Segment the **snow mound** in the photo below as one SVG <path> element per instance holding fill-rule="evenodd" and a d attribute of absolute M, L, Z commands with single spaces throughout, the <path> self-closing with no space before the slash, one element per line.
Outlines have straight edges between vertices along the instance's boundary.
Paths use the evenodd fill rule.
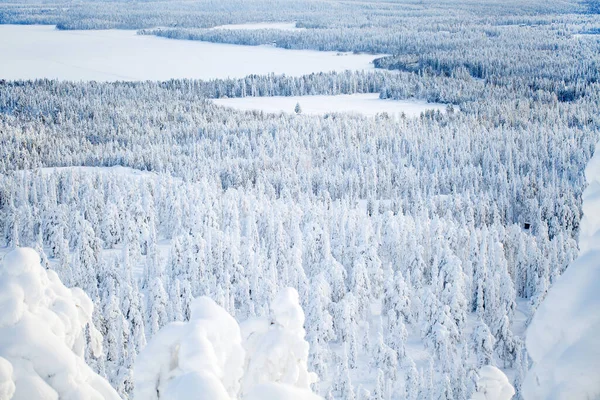
<path fill-rule="evenodd" d="M 266 392 L 274 395 L 278 393 L 282 394 L 283 398 L 305 398 L 301 391 L 297 391 L 298 397 L 291 396 L 291 392 L 287 395 L 283 396 L 283 389 L 291 391 L 295 388 L 310 391 L 310 384 L 318 381 L 316 374 L 308 372 L 308 365 L 309 345 L 305 338 L 304 322 L 305 316 L 300 304 L 297 291 L 292 288 L 286 288 L 276 297 L 271 306 L 271 318 L 270 322 L 265 319 L 255 319 L 248 323 L 252 326 L 244 326 L 244 346 L 247 354 L 246 363 L 246 371 L 242 385 L 243 393 L 248 395 L 253 399 L 260 390 L 255 385 L 264 388 Z M 284 388 L 280 385 L 270 386 L 266 383 L 286 384 L 289 388 Z"/>
<path fill-rule="evenodd" d="M 527 348 L 534 363 L 526 378 L 523 388 L 524 398 L 529 399 L 591 399 L 600 397 L 600 315 L 600 236 L 600 143 L 597 143 L 595 154 L 586 168 L 586 178 L 589 184 L 583 195 L 583 215 L 579 237 L 580 255 L 550 289 L 546 298 L 537 310 L 527 333 Z"/>
<path fill-rule="evenodd" d="M 296 290 L 292 288 L 285 288 L 278 295 L 271 306 L 272 314 L 274 322 L 280 326 L 289 330 L 299 336 L 303 338 L 305 334 L 303 326 L 305 321 L 305 315 L 299 303 L 299 296 Z"/>
<path fill-rule="evenodd" d="M 477 392 L 472 395 L 472 400 L 510 400 L 516 392 L 504 373 L 494 366 L 487 365 L 481 368 L 478 373 L 479 377 L 477 383 Z"/>
<path fill-rule="evenodd" d="M 12 377 L 13 375 L 13 368 L 11 363 L 7 360 L 1 357 L 0 358 L 0 399 L 11 399 L 15 391 L 15 384 Z"/>
<path fill-rule="evenodd" d="M 303 389 L 284 384 L 269 382 L 271 383 L 266 383 L 255 385 L 245 397 L 244 395 L 244 400 L 322 400 L 322 397 L 318 396 L 307 389 Z"/>
<path fill-rule="evenodd" d="M 138 356 L 134 370 L 135 391 L 134 398 L 147 400 L 170 399 L 184 400 L 189 399 L 226 400 L 240 398 L 244 399 L 315 400 L 321 398 L 310 391 L 310 383 L 317 381 L 316 375 L 307 371 L 308 344 L 304 339 L 304 313 L 299 304 L 297 291 L 287 288 L 277 297 L 272 306 L 271 318 L 255 318 L 244 323 L 242 331 L 234 318 L 212 300 L 206 297 L 200 297 L 194 300 L 191 307 L 191 316 L 189 322 L 174 322 L 161 329 Z"/>
<path fill-rule="evenodd" d="M 119 397 L 106 380 L 94 373 L 86 364 L 83 358 L 86 330 L 90 334 L 92 350 L 95 355 L 101 354 L 101 336 L 92 323 L 93 304 L 87 295 L 78 288 L 70 289 L 64 286 L 54 271 L 42 269 L 38 253 L 29 248 L 18 248 L 5 255 L 0 270 L 0 398 L 28 399 L 118 399 Z"/>
<path fill-rule="evenodd" d="M 199 297 L 192 302 L 190 322 L 175 322 L 166 326 L 157 333 L 137 358 L 134 370 L 135 391 L 134 398 L 141 399 L 190 399 L 227 400 L 236 396 L 243 371 L 244 351 L 242 347 L 239 325 L 227 312 L 208 297 Z"/>
<path fill-rule="evenodd" d="M 582 207 L 583 211 L 583 217 L 581 221 L 579 242 L 580 254 L 584 254 L 593 251 L 600 251 L 600 141 L 596 146 L 595 154 L 589 162 L 586 168 L 585 173 L 588 185 L 582 196 L 583 203 Z"/>

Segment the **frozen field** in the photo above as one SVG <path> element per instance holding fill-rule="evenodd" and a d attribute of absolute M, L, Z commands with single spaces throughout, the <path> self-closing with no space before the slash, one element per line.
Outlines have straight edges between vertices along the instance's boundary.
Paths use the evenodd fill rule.
<path fill-rule="evenodd" d="M 373 68 L 372 61 L 376 56 L 299 50 L 288 50 L 265 46 L 244 46 L 181 40 L 172 40 L 146 35 L 137 35 L 135 31 L 117 30 L 61 31 L 47 25 L 0 25 L 0 79 L 14 80 L 19 79 L 54 78 L 65 80 L 129 81 L 140 80 L 164 80 L 180 78 L 212 79 L 219 78 L 238 78 L 253 74 L 265 74 L 272 73 L 296 76 L 324 71 L 362 70 Z"/>
<path fill-rule="evenodd" d="M 376 92 L 367 94 L 302 96 L 278 97 L 254 97 L 219 99 L 214 100 L 215 104 L 234 108 L 240 110 L 258 110 L 270 113 L 286 112 L 293 113 L 296 105 L 300 104 L 302 114 L 315 115 L 333 112 L 341 112 L 358 113 L 366 115 L 374 115 L 385 112 L 390 115 L 398 116 L 402 113 L 409 117 L 416 116 L 426 110 L 436 110 L 445 111 L 447 105 L 438 103 L 428 103 L 424 100 L 381 100 Z"/>
<path fill-rule="evenodd" d="M 241 30 L 251 30 L 270 29 L 274 29 L 290 31 L 301 31 L 306 29 L 304 28 L 297 28 L 295 22 L 264 22 L 262 23 L 257 23 L 235 24 L 222 25 L 211 28 L 214 29 L 218 29 Z"/>

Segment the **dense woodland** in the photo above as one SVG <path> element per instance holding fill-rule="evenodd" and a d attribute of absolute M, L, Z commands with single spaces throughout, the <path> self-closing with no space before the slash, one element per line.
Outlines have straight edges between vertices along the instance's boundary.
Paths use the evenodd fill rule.
<path fill-rule="evenodd" d="M 78 3 L 66 9 L 50 3 L 25 14 L 25 6 L 0 5 L 0 23 L 58 23 L 62 29 L 123 27 L 132 28 L 171 27 L 142 33 L 197 40 L 387 54 L 375 66 L 396 71 L 321 73 L 298 78 L 270 75 L 225 80 L 118 83 L 37 81 L 0 83 L 0 242 L 6 246 L 32 246 L 42 253 L 45 267 L 55 269 L 67 286 L 79 286 L 95 301 L 94 323 L 104 337 L 105 354 L 99 358 L 88 352 L 86 360 L 126 398 L 132 393 L 131 365 L 148 340 L 167 322 L 189 318 L 192 298 L 207 294 L 238 319 L 268 314 L 268 305 L 282 286 L 296 287 L 307 317 L 305 327 L 310 347 L 309 367 L 322 378 L 314 389 L 324 397 L 340 399 L 467 399 L 473 391 L 478 367 L 490 364 L 506 369 L 518 392 L 529 362 L 521 336 L 526 323 L 515 316 L 531 317 L 554 281 L 576 256 L 585 166 L 591 156 L 600 126 L 599 39 L 572 35 L 597 29 L 600 21 L 585 4 L 498 3 L 485 8 L 445 1 L 434 7 L 420 4 L 354 2 L 332 3 L 341 13 L 323 12 L 321 3 L 290 2 L 282 9 L 306 31 L 209 31 L 216 24 L 283 19 L 271 2 L 238 3 L 209 2 L 212 12 L 199 7 L 181 15 L 180 3 L 120 4 Z M 419 118 L 365 117 L 341 114 L 314 116 L 233 111 L 213 105 L 209 98 L 255 96 L 368 93 L 395 99 L 419 98 L 449 104 L 445 113 L 424 112 Z M 86 169 L 80 168 L 121 166 L 145 172 L 136 174 L 122 169 Z"/>

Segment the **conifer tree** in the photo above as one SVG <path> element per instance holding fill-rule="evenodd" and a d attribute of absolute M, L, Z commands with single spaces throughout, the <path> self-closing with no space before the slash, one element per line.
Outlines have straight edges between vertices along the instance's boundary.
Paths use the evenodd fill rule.
<path fill-rule="evenodd" d="M 473 348 L 477 358 L 477 368 L 481 368 L 482 366 L 489 365 L 495 366 L 494 357 L 494 349 L 495 339 L 490 330 L 483 320 L 480 319 L 474 329 L 472 335 Z"/>

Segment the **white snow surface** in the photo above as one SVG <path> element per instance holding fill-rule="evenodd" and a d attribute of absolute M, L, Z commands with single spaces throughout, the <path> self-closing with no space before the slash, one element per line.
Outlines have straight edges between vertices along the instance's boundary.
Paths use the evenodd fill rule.
<path fill-rule="evenodd" d="M 210 29 L 219 30 L 251 30 L 272 29 L 290 31 L 301 31 L 307 28 L 297 28 L 295 22 L 263 22 L 261 23 L 255 23 L 233 24 L 222 25 L 216 26 Z"/>
<path fill-rule="evenodd" d="M 321 398 L 310 391 L 310 384 L 316 380 L 316 375 L 307 371 L 308 344 L 304 339 L 304 314 L 298 302 L 298 295 L 295 289 L 288 288 L 282 291 L 274 303 L 271 319 L 257 319 L 248 322 L 243 339 L 240 327 L 233 317 L 208 297 L 199 297 L 193 301 L 190 320 L 186 322 L 174 322 L 161 329 L 138 356 L 134 368 L 135 398 L 148 400 L 169 399 L 178 400 L 195 399 L 218 400 L 242 399 L 285 400 L 317 400 Z"/>
<path fill-rule="evenodd" d="M 600 35 L 595 33 L 581 33 L 577 34 L 573 34 L 572 37 L 576 39 L 588 39 L 597 40 Z"/>
<path fill-rule="evenodd" d="M 534 363 L 527 376 L 523 388 L 524 399 L 593 399 L 600 398 L 600 221 L 600 141 L 596 146 L 596 150 L 585 171 L 588 186 L 583 195 L 583 216 L 581 223 L 579 243 L 580 249 L 579 257 L 573 262 L 551 288 L 547 296 L 536 312 L 527 333 L 527 348 Z"/>
<path fill-rule="evenodd" d="M 478 372 L 479 377 L 477 383 L 477 391 L 473 395 L 471 400 L 510 400 L 515 393 L 515 390 L 504 373 L 494 366 L 487 365 L 482 367 Z"/>
<path fill-rule="evenodd" d="M 259 319 L 251 321 L 249 327 L 244 327 L 244 347 L 246 351 L 246 364 L 242 387 L 243 394 L 250 394 L 250 398 L 255 398 L 259 390 L 254 386 L 259 385 L 267 392 L 272 394 L 281 393 L 282 398 L 292 398 L 290 390 L 299 389 L 299 398 L 305 398 L 301 391 L 310 392 L 310 384 L 319 380 L 316 374 L 308 372 L 307 364 L 309 352 L 309 345 L 305 338 L 305 331 L 303 327 L 305 319 L 304 313 L 299 303 L 298 294 L 294 288 L 286 288 L 276 297 L 271 306 L 271 320 Z M 266 385 L 271 383 L 289 385 L 287 396 L 284 387 Z"/>
<path fill-rule="evenodd" d="M 261 384 L 255 385 L 250 392 L 243 397 L 244 400 L 324 400 L 319 396 L 306 389 L 302 389 L 288 385 L 270 382 Z"/>
<path fill-rule="evenodd" d="M 439 103 L 428 103 L 424 100 L 417 99 L 403 100 L 380 99 L 378 93 L 369 93 L 365 94 L 335 95 L 293 96 L 226 98 L 213 100 L 215 104 L 244 111 L 255 110 L 271 113 L 294 113 L 296 104 L 300 105 L 302 114 L 309 115 L 318 115 L 337 112 L 356 113 L 366 115 L 374 115 L 382 113 L 386 113 L 391 116 L 398 117 L 402 113 L 409 117 L 419 116 L 421 112 L 428 110 L 436 110 L 445 111 L 447 105 Z"/>
<path fill-rule="evenodd" d="M 93 303 L 83 291 L 77 288 L 70 289 L 64 286 L 54 271 L 42 269 L 38 253 L 29 248 L 17 248 L 4 256 L 0 271 L 0 398 L 17 400 L 92 399 L 119 399 L 118 395 L 105 379 L 97 375 L 88 367 L 83 358 L 86 327 L 89 327 L 92 350 L 98 356 L 101 352 L 101 336 L 92 323 Z"/>
<path fill-rule="evenodd" d="M 164 80 L 180 78 L 214 79 L 219 78 L 240 78 L 252 74 L 284 74 L 292 76 L 299 76 L 316 72 L 373 69 L 374 55 L 282 49 L 269 46 L 247 46 L 212 43 L 188 40 L 174 40 L 147 35 L 137 35 L 135 31 L 125 30 L 60 31 L 49 25 L 0 25 L 0 53 L 2 57 L 0 64 L 0 79 L 16 80 L 21 79 L 54 78 L 62 80 L 132 81 L 143 80 Z"/>
<path fill-rule="evenodd" d="M 16 388 L 15 384 L 13 380 L 13 369 L 12 365 L 9 361 L 4 358 L 0 357 L 0 399 L 8 399 L 12 398 Z"/>
<path fill-rule="evenodd" d="M 227 312 L 208 297 L 199 297 L 193 301 L 190 320 L 186 322 L 174 322 L 161 329 L 152 339 L 144 350 L 139 354 L 134 367 L 134 398 L 150 400 L 155 399 L 190 399 L 227 400 L 235 397 L 239 389 L 239 382 L 243 373 L 244 351 L 241 345 L 241 337 L 239 325 Z"/>

